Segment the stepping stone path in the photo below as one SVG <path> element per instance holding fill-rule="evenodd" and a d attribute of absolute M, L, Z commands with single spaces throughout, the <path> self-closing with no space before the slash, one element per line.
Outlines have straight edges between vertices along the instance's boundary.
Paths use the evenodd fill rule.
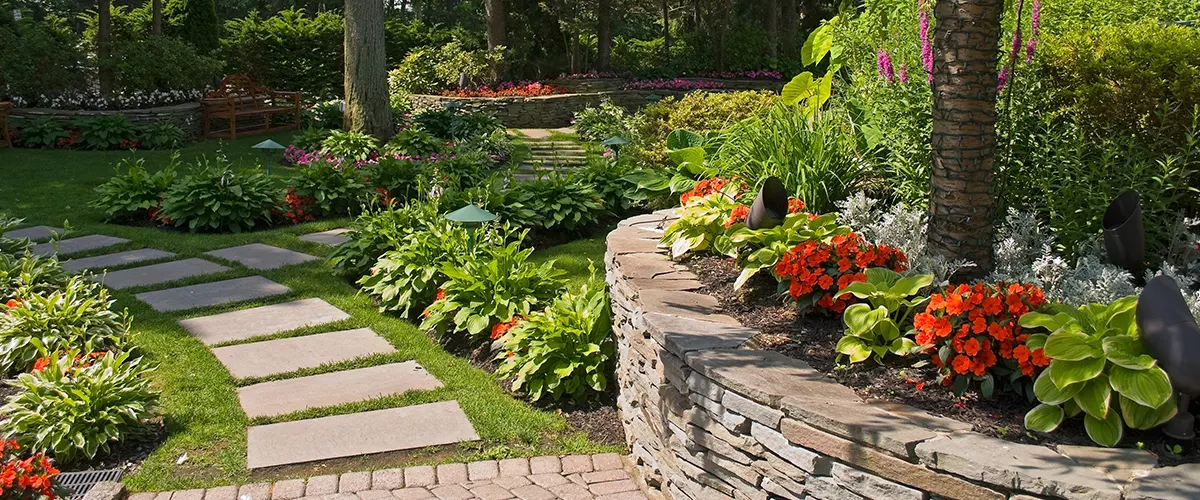
<path fill-rule="evenodd" d="M 518 173 L 513 176 L 519 180 L 532 180 L 537 179 L 538 173 L 564 169 L 574 169 L 587 165 L 587 153 L 582 143 L 574 140 L 550 140 L 551 132 L 572 133 L 571 129 L 518 129 L 514 131 L 522 134 L 513 136 L 514 142 L 527 145 L 531 151 L 531 157 L 522 161 L 518 168 Z"/>
<path fill-rule="evenodd" d="M 214 348 L 213 352 L 235 378 L 265 377 L 359 358 L 377 354 L 389 354 L 397 351 L 391 344 L 368 328 L 356 329 Z"/>
<path fill-rule="evenodd" d="M 63 228 L 54 228 L 46 226 L 34 226 L 32 227 L 9 231 L 3 234 L 4 237 L 12 239 L 19 239 L 26 238 L 33 241 L 49 240 L 54 234 L 61 234 L 65 232 Z"/>
<path fill-rule="evenodd" d="M 318 260 L 318 257 L 268 245 L 256 243 L 207 252 L 205 254 L 231 261 L 237 262 L 251 269 L 260 270 L 270 270 L 290 265 L 306 263 L 311 261 Z"/>
<path fill-rule="evenodd" d="M 63 256 L 116 245 L 129 242 L 125 239 L 102 235 L 90 235 L 74 238 L 64 239 L 57 242 L 40 243 L 31 247 L 31 252 L 35 255 L 43 256 L 58 255 Z"/>
<path fill-rule="evenodd" d="M 230 268 L 199 258 L 181 260 L 121 270 L 93 276 L 93 279 L 112 289 L 123 289 L 171 282 L 187 278 L 229 271 Z"/>
<path fill-rule="evenodd" d="M 331 230 L 303 235 L 298 238 L 303 241 L 333 246 L 338 246 L 352 239 L 344 234 L 350 232 L 350 229 L 344 228 L 340 228 Z"/>
<path fill-rule="evenodd" d="M 414 390 L 430 390 L 439 388 L 443 385 L 414 361 L 408 361 L 377 366 L 263 383 L 240 388 L 238 394 L 241 405 L 249 417 L 275 416 L 308 409 L 362 401 Z"/>
<path fill-rule="evenodd" d="M 350 315 L 318 298 L 312 298 L 185 320 L 178 323 L 206 345 L 212 345 L 264 336 L 305 327 L 325 324 L 350 318 Z"/>
<path fill-rule="evenodd" d="M 612 500 L 647 500 L 646 496 L 633 481 L 619 455 L 610 453 L 595 455 L 547 456 L 411 467 L 310 477 L 306 479 L 291 479 L 274 482 L 175 492 L 132 493 L 127 500 L 149 500 L 197 498 L 212 500 L 241 498 L 248 500 L 334 499 L 341 500 L 422 500 L 427 499 L 498 500 L 518 498 L 525 500 L 583 499 Z"/>
<path fill-rule="evenodd" d="M 274 296 L 289 293 L 290 288 L 260 276 L 247 277 L 137 294 L 136 298 L 149 304 L 155 311 L 162 312 L 178 311 Z"/>
<path fill-rule="evenodd" d="M 77 272 L 85 270 L 106 269 L 145 261 L 163 259 L 176 256 L 176 254 L 159 250 L 147 248 L 109 254 L 93 257 L 77 259 L 72 259 L 62 263 L 62 268 L 69 272 Z"/>

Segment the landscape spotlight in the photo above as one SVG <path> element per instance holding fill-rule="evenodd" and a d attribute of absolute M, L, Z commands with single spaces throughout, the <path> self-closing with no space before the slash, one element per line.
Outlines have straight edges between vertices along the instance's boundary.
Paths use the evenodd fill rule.
<path fill-rule="evenodd" d="M 265 159 L 267 176 L 271 176 L 271 155 L 273 150 L 284 150 L 286 147 L 272 140 L 269 139 L 252 146 L 252 149 L 256 149 L 261 151 Z"/>

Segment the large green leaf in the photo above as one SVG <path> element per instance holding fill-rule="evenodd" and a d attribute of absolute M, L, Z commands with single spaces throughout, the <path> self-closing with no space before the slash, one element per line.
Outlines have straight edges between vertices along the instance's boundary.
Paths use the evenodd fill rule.
<path fill-rule="evenodd" d="M 1053 360 L 1050 366 L 1046 371 L 1056 386 L 1060 388 L 1095 378 L 1103 373 L 1107 360 L 1101 356 L 1096 358 L 1086 359 L 1077 361 Z"/>
<path fill-rule="evenodd" d="M 870 331 L 882 320 L 887 317 L 887 310 L 882 307 L 876 309 L 872 309 L 867 304 L 859 303 L 850 306 L 843 312 L 843 320 L 849 331 L 856 336 L 861 336 L 865 333 Z"/>
<path fill-rule="evenodd" d="M 1164 370 L 1157 366 L 1144 370 L 1132 370 L 1119 366 L 1113 366 L 1109 371 L 1109 379 L 1111 387 L 1120 394 L 1144 406 L 1152 408 L 1158 408 L 1167 402 L 1174 393 L 1168 377 Z"/>
<path fill-rule="evenodd" d="M 801 101 L 810 97 L 816 94 L 818 85 L 815 81 L 812 72 L 802 72 L 794 77 L 791 81 L 784 86 L 782 90 L 781 95 L 783 102 L 789 105 L 795 105 Z"/>
<path fill-rule="evenodd" d="M 1065 324 L 1070 321 L 1070 316 L 1062 313 L 1056 314 L 1049 314 L 1037 312 L 1030 312 L 1023 315 L 1019 318 L 1019 325 L 1023 328 L 1043 328 L 1050 332 L 1055 332 Z"/>
<path fill-rule="evenodd" d="M 1088 344 L 1089 337 L 1085 333 L 1069 331 L 1059 331 L 1049 336 L 1044 347 L 1045 355 L 1054 360 L 1077 361 L 1092 358 L 1099 358 L 1103 356 L 1102 350 Z"/>
<path fill-rule="evenodd" d="M 911 276 L 898 281 L 890 288 L 889 293 L 901 296 L 906 296 L 913 295 L 922 289 L 928 286 L 933 282 L 934 276 L 930 274 Z"/>
<path fill-rule="evenodd" d="M 834 31 L 832 23 L 827 23 L 822 25 L 809 34 L 801 50 L 802 62 L 806 66 L 818 63 L 829 53 L 833 46 L 834 36 Z"/>
<path fill-rule="evenodd" d="M 1046 433 L 1054 431 L 1060 425 L 1064 418 L 1064 412 L 1058 405 L 1040 404 L 1028 412 L 1024 418 L 1024 426 L 1029 431 Z"/>
<path fill-rule="evenodd" d="M 1151 429 L 1161 425 L 1175 416 L 1178 409 L 1175 398 L 1169 398 L 1168 402 L 1157 408 L 1151 408 L 1141 405 L 1126 397 L 1119 396 L 1119 406 L 1124 422 L 1131 428 L 1142 430 Z"/>
<path fill-rule="evenodd" d="M 1088 435 L 1093 441 L 1102 446 L 1112 447 L 1119 443 L 1123 436 L 1124 427 L 1118 414 L 1110 411 L 1105 419 L 1098 419 L 1090 415 L 1085 414 L 1084 418 L 1085 428 Z"/>
<path fill-rule="evenodd" d="M 1097 418 L 1105 418 L 1110 411 L 1111 389 L 1106 376 L 1102 375 L 1084 383 L 1083 388 L 1075 395 L 1074 400 L 1084 412 Z"/>
<path fill-rule="evenodd" d="M 1049 370 L 1045 370 L 1039 375 L 1034 384 L 1034 392 L 1039 401 L 1046 404 L 1055 405 L 1064 403 L 1072 399 L 1083 387 L 1082 383 L 1071 385 L 1061 389 L 1054 384 L 1049 375 Z"/>
<path fill-rule="evenodd" d="M 677 129 L 668 134 L 666 141 L 666 147 L 671 150 L 685 149 L 690 148 L 702 147 L 704 142 L 703 136 L 689 130 L 683 129 Z"/>
<path fill-rule="evenodd" d="M 848 356 L 853 364 L 866 360 L 872 353 L 871 349 L 858 337 L 848 335 L 841 338 L 837 344 L 836 348 L 837 352 Z"/>
<path fill-rule="evenodd" d="M 1140 340 L 1128 335 L 1115 335 L 1103 339 L 1103 349 L 1106 357 L 1116 365 L 1133 370 L 1146 370 L 1156 365 L 1156 359 L 1144 353 L 1143 347 Z"/>

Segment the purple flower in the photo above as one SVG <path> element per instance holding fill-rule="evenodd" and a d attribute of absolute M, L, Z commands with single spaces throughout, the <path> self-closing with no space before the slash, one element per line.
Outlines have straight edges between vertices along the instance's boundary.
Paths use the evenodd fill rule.
<path fill-rule="evenodd" d="M 1002 90 L 1005 86 L 1009 77 L 1010 71 L 1010 67 L 1006 64 L 1005 64 L 998 75 L 998 78 L 996 90 L 998 92 Z"/>
<path fill-rule="evenodd" d="M 1032 62 L 1035 52 L 1037 43 L 1037 39 L 1030 39 L 1026 44 L 1026 51 L 1025 62 L 1028 63 Z"/>
<path fill-rule="evenodd" d="M 880 73 L 888 83 L 893 83 L 895 79 L 893 66 L 890 54 L 885 49 L 879 49 L 877 52 L 877 62 Z"/>
<path fill-rule="evenodd" d="M 1011 49 L 1010 54 L 1010 61 L 1015 62 L 1017 59 L 1023 44 L 1021 28 L 1017 27 L 1013 35 L 1013 40 Z"/>
<path fill-rule="evenodd" d="M 905 64 L 900 64 L 898 67 L 898 78 L 901 83 L 908 83 L 908 74 L 907 69 Z"/>
<path fill-rule="evenodd" d="M 929 36 L 930 19 L 927 10 L 920 10 L 920 27 L 919 31 L 921 44 L 922 62 L 928 75 L 928 79 L 932 84 L 933 78 L 933 65 L 934 59 L 932 45 Z"/>
<path fill-rule="evenodd" d="M 1025 62 L 1031 62 L 1037 46 L 1040 33 L 1041 0 L 1033 0 L 1031 16 L 1031 37 L 1026 46 L 1026 55 Z"/>

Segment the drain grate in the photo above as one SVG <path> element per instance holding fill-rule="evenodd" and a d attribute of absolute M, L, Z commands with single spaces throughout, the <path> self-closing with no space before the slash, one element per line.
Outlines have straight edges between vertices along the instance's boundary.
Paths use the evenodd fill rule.
<path fill-rule="evenodd" d="M 107 470 L 99 470 L 61 473 L 57 478 L 59 484 L 70 492 L 69 499 L 82 499 L 90 489 L 98 483 L 106 481 L 119 481 L 123 475 L 122 469 L 109 469 Z"/>

